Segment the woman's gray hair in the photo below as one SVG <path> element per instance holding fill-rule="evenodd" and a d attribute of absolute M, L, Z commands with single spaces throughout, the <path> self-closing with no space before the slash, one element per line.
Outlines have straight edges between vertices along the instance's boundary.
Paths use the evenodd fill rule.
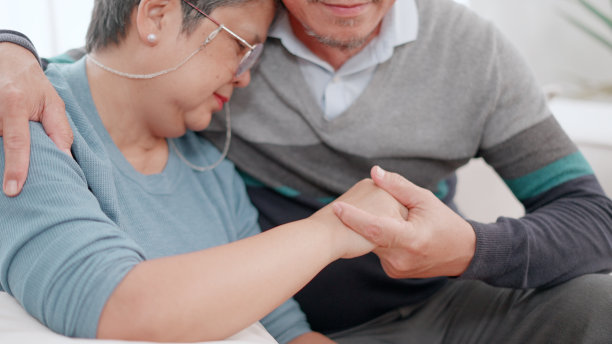
<path fill-rule="evenodd" d="M 118 44 L 125 36 L 130 23 L 131 14 L 135 7 L 139 6 L 140 0 L 95 0 L 91 20 L 86 37 L 86 50 L 89 52 L 106 47 L 111 44 Z M 183 16 L 183 33 L 190 34 L 195 29 L 199 20 L 205 18 L 182 0 L 179 0 L 182 6 Z M 255 0 L 190 0 L 190 2 L 208 14 L 218 7 L 237 5 Z"/>

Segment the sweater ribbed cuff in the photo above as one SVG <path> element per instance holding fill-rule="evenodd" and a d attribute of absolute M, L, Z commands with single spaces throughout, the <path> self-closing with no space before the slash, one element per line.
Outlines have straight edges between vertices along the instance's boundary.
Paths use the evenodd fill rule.
<path fill-rule="evenodd" d="M 8 42 L 16 44 L 24 48 L 29 50 L 36 58 L 42 67 L 41 60 L 33 44 L 28 37 L 23 34 L 16 31 L 8 30 L 0 30 L 0 43 L 4 42 Z"/>
<path fill-rule="evenodd" d="M 484 224 L 473 221 L 468 221 L 474 229 L 476 236 L 476 248 L 474 256 L 468 268 L 460 277 L 462 279 L 469 279 L 482 280 L 486 282 L 492 282 L 504 274 L 508 268 L 508 261 L 510 260 L 512 252 L 512 240 L 508 231 L 495 224 Z"/>

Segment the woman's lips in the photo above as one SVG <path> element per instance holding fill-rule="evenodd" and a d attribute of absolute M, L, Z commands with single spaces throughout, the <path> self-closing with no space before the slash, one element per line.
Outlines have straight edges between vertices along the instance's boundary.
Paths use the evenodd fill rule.
<path fill-rule="evenodd" d="M 213 94 L 219 105 L 219 110 L 221 110 L 223 108 L 224 104 L 228 102 L 229 100 L 230 99 L 217 93 L 215 93 Z"/>

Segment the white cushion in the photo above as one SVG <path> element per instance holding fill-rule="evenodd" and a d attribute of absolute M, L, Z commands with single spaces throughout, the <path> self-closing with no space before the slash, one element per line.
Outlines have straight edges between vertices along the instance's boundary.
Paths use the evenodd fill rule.
<path fill-rule="evenodd" d="M 151 342 L 118 341 L 116 340 L 100 340 L 71 338 L 60 335 L 52 331 L 40 323 L 25 311 L 14 298 L 4 292 L 0 292 L 0 343 L 7 344 L 96 344 L 147 344 Z M 266 344 L 277 343 L 273 338 L 263 327 L 260 323 L 255 323 L 237 334 L 223 341 L 203 342 L 204 343 L 241 344 Z"/>

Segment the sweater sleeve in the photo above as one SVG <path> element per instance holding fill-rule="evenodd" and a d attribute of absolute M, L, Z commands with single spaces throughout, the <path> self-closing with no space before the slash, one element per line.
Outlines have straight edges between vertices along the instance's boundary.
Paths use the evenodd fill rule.
<path fill-rule="evenodd" d="M 86 53 L 85 48 L 80 48 L 72 49 L 60 55 L 48 58 L 40 58 L 35 47 L 28 37 L 25 35 L 16 31 L 8 30 L 0 30 L 0 43 L 5 42 L 13 43 L 21 46 L 29 50 L 34 55 L 41 65 L 44 71 L 49 63 L 72 63 L 83 57 Z"/>
<path fill-rule="evenodd" d="M 528 214 L 521 219 L 499 218 L 495 223 L 489 224 L 470 222 L 476 231 L 477 243 L 475 255 L 470 266 L 461 278 L 479 279 L 496 286 L 519 288 L 548 287 L 566 281 L 579 275 L 610 270 L 612 266 L 612 202 L 605 196 L 596 179 L 591 173 L 571 179 L 527 199 L 522 200 Z M 549 176 L 551 181 L 563 175 L 571 173 L 570 166 Z M 578 155 L 561 160 L 578 158 L 582 160 L 582 156 Z"/>
<path fill-rule="evenodd" d="M 526 210 L 526 215 L 521 219 L 499 218 L 495 223 L 487 224 L 471 222 L 476 234 L 476 250 L 474 258 L 462 278 L 482 280 L 496 286 L 520 288 L 546 287 L 560 283 L 582 274 L 604 271 L 612 268 L 612 201 L 605 195 L 588 163 L 551 114 L 540 89 L 525 63 L 520 59 L 517 52 L 500 37 L 496 42 L 496 55 L 489 89 L 495 101 L 484 127 L 479 154 L 501 177 Z"/>
<path fill-rule="evenodd" d="M 134 266 L 145 259 L 142 249 L 112 222 L 101 209 L 99 202 L 90 191 L 82 170 L 75 160 L 57 149 L 38 123 L 30 123 L 32 142 L 31 161 L 27 183 L 19 197 L 9 198 L 0 193 L 0 228 L 1 232 L 0 249 L 0 288 L 14 297 L 29 313 L 55 332 L 72 337 L 95 338 L 100 314 L 107 300 L 117 285 Z M 4 152 L 0 149 L 0 179 L 4 169 Z"/>
<path fill-rule="evenodd" d="M 23 34 L 16 31 L 8 30 L 0 30 L 0 43 L 4 42 L 8 42 L 16 44 L 21 46 L 27 49 L 35 56 L 37 60 L 41 63 L 40 58 L 33 44 L 29 38 Z"/>

